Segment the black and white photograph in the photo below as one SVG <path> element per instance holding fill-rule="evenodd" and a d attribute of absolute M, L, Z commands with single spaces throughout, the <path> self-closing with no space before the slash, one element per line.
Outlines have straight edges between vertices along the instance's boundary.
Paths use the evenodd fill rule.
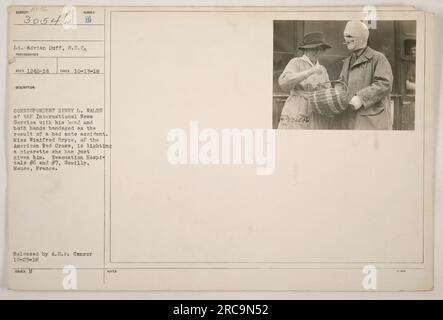
<path fill-rule="evenodd" d="M 359 130 L 414 130 L 415 108 L 416 21 L 378 21 L 371 23 L 358 20 L 346 21 L 301 21 L 277 20 L 274 23 L 273 62 L 274 69 L 273 90 L 273 129 Z"/>

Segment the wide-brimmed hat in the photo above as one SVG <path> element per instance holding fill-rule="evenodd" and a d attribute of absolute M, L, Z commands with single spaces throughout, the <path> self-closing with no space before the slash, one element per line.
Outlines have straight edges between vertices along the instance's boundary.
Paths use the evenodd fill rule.
<path fill-rule="evenodd" d="M 297 47 L 300 49 L 306 49 L 321 48 L 326 49 L 331 48 L 331 46 L 325 42 L 325 38 L 323 32 L 311 32 L 304 35 L 303 42 Z"/>

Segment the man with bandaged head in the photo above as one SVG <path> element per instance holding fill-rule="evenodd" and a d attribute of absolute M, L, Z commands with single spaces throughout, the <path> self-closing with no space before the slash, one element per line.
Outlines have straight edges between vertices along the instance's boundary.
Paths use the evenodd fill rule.
<path fill-rule="evenodd" d="M 335 123 L 334 128 L 339 129 L 362 130 L 386 130 L 392 128 L 390 108 L 390 94 L 392 89 L 393 77 L 391 66 L 387 59 L 382 53 L 370 48 L 367 44 L 369 36 L 369 31 L 366 25 L 360 21 L 349 21 L 346 25 L 344 32 L 345 43 L 348 49 L 352 52 L 350 56 L 345 59 L 340 77 L 348 86 L 348 109 L 335 119 Z"/>

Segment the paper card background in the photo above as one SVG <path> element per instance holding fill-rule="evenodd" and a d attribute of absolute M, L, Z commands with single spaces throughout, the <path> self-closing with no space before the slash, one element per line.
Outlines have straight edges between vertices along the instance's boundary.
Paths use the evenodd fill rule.
<path fill-rule="evenodd" d="M 186 165 L 174 167 L 165 158 L 170 143 L 166 139 L 168 131 L 174 128 L 182 128 L 189 132 L 189 121 L 198 120 L 201 128 L 271 128 L 272 74 L 272 26 L 276 13 L 209 13 L 113 12 L 111 19 L 111 107 L 110 134 L 112 143 L 111 168 L 112 261 L 181 262 L 253 262 L 420 262 L 423 258 L 423 188 L 422 109 L 418 108 L 416 130 L 408 132 L 390 131 L 330 131 L 276 130 L 276 166 L 274 175 L 256 177 L 253 166 Z M 284 14 L 280 18 L 295 19 L 307 14 Z M 423 69 L 417 73 L 417 85 L 423 83 Z M 423 54 L 423 43 L 418 38 L 418 55 Z M 347 14 L 335 14 L 337 19 Z"/>

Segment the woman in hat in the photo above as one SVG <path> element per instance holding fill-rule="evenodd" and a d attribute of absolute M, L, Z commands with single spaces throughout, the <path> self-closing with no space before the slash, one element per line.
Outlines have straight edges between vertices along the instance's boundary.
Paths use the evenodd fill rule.
<path fill-rule="evenodd" d="M 278 81 L 281 88 L 285 91 L 289 91 L 290 94 L 284 105 L 281 115 L 278 129 L 328 129 L 330 118 L 325 117 L 313 112 L 308 104 L 307 96 L 310 91 L 318 90 L 329 85 L 324 83 L 329 81 L 329 77 L 326 68 L 319 63 L 318 59 L 323 53 L 327 49 L 332 47 L 325 42 L 323 32 L 312 32 L 305 35 L 302 43 L 298 48 L 304 52 L 302 56 L 291 59 L 280 76 Z"/>

